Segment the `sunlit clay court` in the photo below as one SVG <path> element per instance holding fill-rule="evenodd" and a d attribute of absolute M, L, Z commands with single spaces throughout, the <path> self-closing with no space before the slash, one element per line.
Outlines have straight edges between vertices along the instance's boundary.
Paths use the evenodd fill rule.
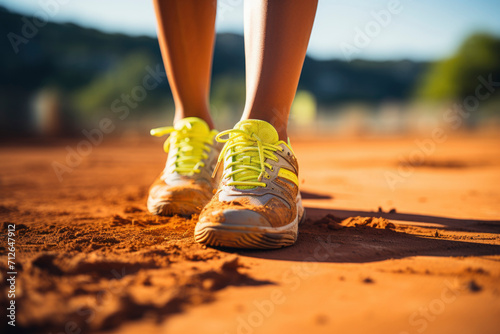
<path fill-rule="evenodd" d="M 0 59 L 0 222 L 1 332 L 70 334 L 197 333 L 224 334 L 329 333 L 431 334 L 454 333 L 498 333 L 500 310 L 500 46 L 499 5 L 493 1 L 425 3 L 410 1 L 201 1 L 99 2 L 27 1 L 12 2 L 0 0 Z"/>

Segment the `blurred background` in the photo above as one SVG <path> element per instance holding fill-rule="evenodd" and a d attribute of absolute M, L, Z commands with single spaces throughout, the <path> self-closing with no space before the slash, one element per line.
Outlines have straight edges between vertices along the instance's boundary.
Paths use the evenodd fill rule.
<path fill-rule="evenodd" d="M 416 1 L 320 0 L 316 20 L 290 120 L 291 132 L 331 135 L 402 135 L 429 131 L 438 125 L 456 131 L 496 132 L 500 124 L 500 1 Z M 164 72 L 156 36 L 156 23 L 151 1 L 90 0 L 86 1 L 54 0 L 0 0 L 0 136 L 5 138 L 36 137 L 82 136 L 82 130 L 99 127 L 101 119 L 108 118 L 114 123 L 113 135 L 148 135 L 148 128 L 172 124 L 174 109 L 172 98 Z M 237 121 L 243 108 L 245 96 L 243 32 L 243 0 L 221 0 L 218 4 L 216 45 L 214 55 L 210 104 L 219 130 L 229 128 Z"/>

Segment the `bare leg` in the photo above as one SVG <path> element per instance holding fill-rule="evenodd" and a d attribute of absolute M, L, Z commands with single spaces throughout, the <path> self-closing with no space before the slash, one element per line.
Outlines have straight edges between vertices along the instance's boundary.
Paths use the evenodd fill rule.
<path fill-rule="evenodd" d="M 287 140 L 287 126 L 289 111 L 295 95 L 317 7 L 317 0 L 296 0 L 292 1 L 270 0 L 246 0 L 244 7 L 244 21 L 246 68 L 246 102 L 242 119 L 257 119 L 264 120 L 272 124 L 277 130 L 281 140 Z"/>
<path fill-rule="evenodd" d="M 174 122 L 186 117 L 198 117 L 206 121 L 210 128 L 214 127 L 209 113 L 208 100 L 213 49 L 215 34 L 216 0 L 153 0 L 158 23 L 158 38 L 167 74 L 175 103 L 175 113 Z"/>

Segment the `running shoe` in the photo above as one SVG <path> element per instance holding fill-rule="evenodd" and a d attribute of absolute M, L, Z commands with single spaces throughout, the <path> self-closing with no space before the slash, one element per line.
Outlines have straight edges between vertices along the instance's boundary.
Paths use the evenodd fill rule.
<path fill-rule="evenodd" d="M 305 217 L 298 185 L 298 163 L 291 146 L 283 141 L 279 140 L 278 133 L 272 125 L 262 120 L 245 120 L 240 122 L 231 130 L 223 131 L 216 136 L 217 141 L 225 144 L 219 157 L 217 167 L 223 162 L 223 175 L 217 191 L 212 199 L 202 211 L 195 229 L 195 240 L 205 245 L 244 248 L 258 248 L 269 249 L 292 245 L 296 241 L 298 233 L 298 225 Z"/>
<path fill-rule="evenodd" d="M 206 122 L 199 118 L 189 117 L 176 122 L 173 127 L 164 127 L 151 130 L 151 135 L 159 137 L 170 134 L 164 144 L 164 149 L 168 154 L 165 168 L 150 187 L 147 205 L 150 212 L 157 215 L 180 215 L 187 216 L 198 213 L 210 200 L 217 185 L 218 180 L 212 176 L 220 150 L 221 145 L 215 142 L 214 138 L 218 131 L 210 129 Z"/>

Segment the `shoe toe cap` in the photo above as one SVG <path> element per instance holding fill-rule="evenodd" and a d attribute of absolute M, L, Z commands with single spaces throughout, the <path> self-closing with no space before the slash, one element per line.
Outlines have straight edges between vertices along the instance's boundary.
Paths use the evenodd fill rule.
<path fill-rule="evenodd" d="M 246 209 L 221 209 L 209 213 L 200 217 L 200 221 L 208 223 L 212 222 L 215 223 L 221 223 L 227 226 L 235 226 L 258 227 L 271 227 L 271 225 L 265 217 L 258 212 Z"/>
<path fill-rule="evenodd" d="M 150 189 L 147 203 L 148 205 L 148 209 L 151 213 L 159 215 L 172 215 L 177 214 L 184 215 L 188 215 L 200 212 L 203 207 L 209 202 L 212 194 L 210 189 L 202 185 L 192 184 L 188 186 L 181 186 L 173 187 L 163 184 L 158 185 L 153 185 Z"/>

